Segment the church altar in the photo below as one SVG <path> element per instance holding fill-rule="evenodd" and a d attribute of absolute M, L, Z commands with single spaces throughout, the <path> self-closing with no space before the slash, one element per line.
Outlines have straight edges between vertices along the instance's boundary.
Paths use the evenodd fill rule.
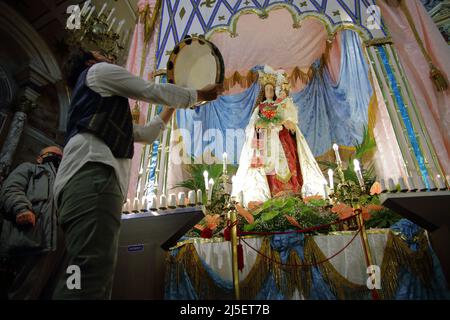
<path fill-rule="evenodd" d="M 244 261 L 244 265 L 240 273 L 240 299 L 267 299 L 274 300 L 295 299 L 332 299 L 374 299 L 367 285 L 371 278 L 368 273 L 360 238 L 355 236 L 356 232 L 346 231 L 305 237 L 301 234 L 287 234 L 268 237 L 246 238 L 242 240 Z M 377 299 L 450 299 L 450 292 L 446 290 L 440 265 L 426 238 L 415 225 L 404 220 L 390 229 L 373 229 L 367 231 L 370 245 L 375 265 L 379 266 L 378 275 Z M 234 299 L 231 260 L 231 244 L 223 239 L 197 239 L 183 241 L 167 255 L 165 299 Z"/>
<path fill-rule="evenodd" d="M 225 61 L 225 94 L 216 100 L 193 109 L 178 110 L 167 129 L 153 145 L 135 147 L 126 211 L 156 209 L 169 198 L 176 207 L 176 194 L 195 193 L 208 208 L 204 221 L 196 227 L 203 238 L 186 240 L 170 252 L 167 265 L 165 298 L 170 299 L 230 299 L 236 297 L 236 271 L 232 272 L 238 247 L 244 259 L 243 271 L 239 272 L 239 294 L 246 299 L 419 299 L 448 298 L 441 270 L 426 235 L 391 211 L 381 207 L 378 195 L 382 192 L 407 192 L 445 190 L 450 187 L 450 178 L 448 103 L 448 47 L 418 1 L 334 1 L 220 0 L 212 2 L 195 1 L 143 0 L 140 4 L 140 18 L 134 34 L 127 66 L 130 71 L 160 83 L 167 83 L 166 65 L 171 49 L 187 35 L 202 35 L 220 49 Z M 359 235 L 352 231 L 332 231 L 325 235 L 305 233 L 280 234 L 259 238 L 242 234 L 259 228 L 268 233 L 286 232 L 287 227 L 301 229 L 315 226 L 314 219 L 326 224 L 334 218 L 347 219 L 349 212 L 358 212 Z M 264 147 L 259 149 L 261 129 L 256 119 L 261 103 L 277 104 L 284 85 L 291 110 L 286 118 L 291 122 L 269 123 L 279 136 L 264 140 Z M 262 208 L 287 186 L 303 198 L 318 195 L 328 202 L 320 209 L 300 205 L 294 215 L 280 207 L 256 213 L 249 209 L 255 199 Z M 241 207 L 237 212 L 247 223 L 239 236 L 231 236 L 234 245 L 216 237 L 219 229 L 231 222 L 223 218 L 230 202 L 218 190 L 230 187 L 228 192 Z M 273 183 L 265 168 L 255 168 L 259 155 L 254 156 L 253 150 L 271 150 L 266 146 L 292 143 L 277 161 L 276 175 L 283 184 Z M 139 123 L 144 123 L 159 113 L 162 106 L 132 101 L 134 115 Z M 368 265 L 379 266 L 381 288 L 368 290 Z M 267 83 L 260 80 L 269 74 L 283 75 L 284 79 L 271 82 L 274 92 L 266 93 Z M 304 211 L 316 215 L 305 218 Z M 370 278 L 378 272 L 370 269 Z M 410 22 L 420 22 L 420 29 Z M 302 176 L 296 183 L 292 176 Z"/>

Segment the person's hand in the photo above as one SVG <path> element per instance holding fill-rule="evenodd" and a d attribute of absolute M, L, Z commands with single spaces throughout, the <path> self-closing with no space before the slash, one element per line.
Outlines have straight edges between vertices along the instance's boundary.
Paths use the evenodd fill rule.
<path fill-rule="evenodd" d="M 210 84 L 199 90 L 197 90 L 197 101 L 200 102 L 207 101 L 211 101 L 216 100 L 218 96 L 222 94 L 224 89 L 222 84 Z"/>
<path fill-rule="evenodd" d="M 34 227 L 35 226 L 36 218 L 35 214 L 31 211 L 26 211 L 21 213 L 16 216 L 16 223 L 19 225 L 25 225 L 30 224 Z"/>
<path fill-rule="evenodd" d="M 296 127 L 294 123 L 293 122 L 289 120 L 285 120 L 283 123 L 283 126 L 291 132 L 294 133 L 296 131 Z"/>

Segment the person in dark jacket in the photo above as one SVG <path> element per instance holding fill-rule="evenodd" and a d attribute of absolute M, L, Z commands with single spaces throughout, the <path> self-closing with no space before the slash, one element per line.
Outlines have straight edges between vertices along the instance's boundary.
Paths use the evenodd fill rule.
<path fill-rule="evenodd" d="M 8 299 L 33 299 L 50 298 L 52 293 L 51 278 L 63 258 L 63 246 L 62 235 L 58 231 L 56 211 L 53 196 L 53 186 L 58 168 L 62 158 L 62 150 L 54 145 L 43 149 L 37 159 L 37 164 L 29 163 L 24 163 L 18 166 L 8 177 L 4 182 L 1 191 L 0 201 L 3 208 L 4 220 L 0 237 L 0 256 L 9 258 L 15 267 L 15 278 L 8 293 Z"/>

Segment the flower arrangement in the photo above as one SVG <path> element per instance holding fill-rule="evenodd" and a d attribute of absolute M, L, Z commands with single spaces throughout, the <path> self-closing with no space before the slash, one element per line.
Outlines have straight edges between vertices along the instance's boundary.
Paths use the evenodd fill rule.
<path fill-rule="evenodd" d="M 282 118 L 278 112 L 278 105 L 273 103 L 274 102 L 264 102 L 259 105 L 259 118 L 256 125 L 265 126 L 269 124 L 278 124 L 282 122 Z"/>

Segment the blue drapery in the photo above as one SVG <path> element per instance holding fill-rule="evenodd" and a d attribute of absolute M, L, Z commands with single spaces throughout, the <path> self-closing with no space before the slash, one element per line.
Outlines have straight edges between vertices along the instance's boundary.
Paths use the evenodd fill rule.
<path fill-rule="evenodd" d="M 367 111 L 369 102 L 372 95 L 372 90 L 368 75 L 368 68 L 362 52 L 359 36 L 351 30 L 343 30 L 342 34 L 341 49 L 342 54 L 341 59 L 340 77 L 337 84 L 333 84 L 327 69 L 322 67 L 319 60 L 313 64 L 314 77 L 302 91 L 291 95 L 299 109 L 299 125 L 314 155 L 318 156 L 330 149 L 333 143 L 337 143 L 341 145 L 352 146 L 357 142 L 361 142 L 363 130 L 363 126 L 367 125 Z M 248 123 L 259 91 L 259 85 L 256 83 L 243 92 L 235 95 L 224 96 L 213 102 L 194 110 L 179 110 L 177 114 L 178 128 L 187 130 L 182 135 L 188 147 L 187 154 L 198 157 L 208 150 L 219 156 L 226 150 L 232 163 L 237 163 L 244 140 L 244 130 Z M 226 141 L 226 129 L 241 129 L 237 134 L 236 142 Z M 219 129 L 221 136 L 219 137 L 207 129 Z"/>
<path fill-rule="evenodd" d="M 398 285 L 395 299 L 404 300 L 450 299 L 450 293 L 446 286 L 446 282 L 439 261 L 430 246 L 428 251 L 432 254 L 433 267 L 431 283 L 424 284 L 419 279 L 404 268 L 400 269 L 398 275 Z M 190 278 L 185 270 L 181 270 L 181 275 L 177 275 L 176 268 L 170 268 L 166 278 L 165 299 L 175 300 L 179 299 L 188 300 L 194 300 L 205 296 L 205 294 L 196 292 Z M 283 234 L 272 236 L 270 244 L 273 250 L 279 251 L 282 264 L 288 263 L 288 256 L 293 249 L 301 259 L 304 259 L 304 234 Z M 319 268 L 313 266 L 312 270 L 312 281 L 308 299 L 315 300 L 336 300 L 337 298 L 325 280 Z M 279 300 L 286 299 L 282 292 L 278 289 L 274 279 L 274 274 L 270 271 L 260 290 L 257 294 L 254 299 L 259 300 Z M 412 250 L 418 250 L 418 244 L 414 242 L 414 238 L 421 230 L 419 227 L 408 220 L 403 219 L 391 227 L 392 230 L 399 232 L 403 235 L 407 243 Z M 233 295 L 233 287 L 231 281 L 225 281 L 202 260 L 202 264 L 205 268 L 208 275 L 214 282 L 225 294 L 224 299 L 232 299 Z M 171 256 L 177 256 L 179 249 L 171 251 Z M 369 295 L 364 298 L 370 300 L 371 296 Z"/>

